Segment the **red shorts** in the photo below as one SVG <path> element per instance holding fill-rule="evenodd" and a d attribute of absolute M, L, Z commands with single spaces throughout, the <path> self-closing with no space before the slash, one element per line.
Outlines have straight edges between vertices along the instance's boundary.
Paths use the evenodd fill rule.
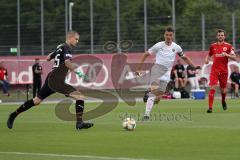
<path fill-rule="evenodd" d="M 210 75 L 210 79 L 209 86 L 219 85 L 218 84 L 218 82 L 219 80 L 220 88 L 226 88 L 227 84 L 228 77 L 228 73 L 226 72 L 212 71 Z"/>

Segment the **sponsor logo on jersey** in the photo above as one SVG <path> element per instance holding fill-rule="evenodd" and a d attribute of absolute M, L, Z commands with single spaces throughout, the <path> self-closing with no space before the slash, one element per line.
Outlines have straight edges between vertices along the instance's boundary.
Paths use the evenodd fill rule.
<path fill-rule="evenodd" d="M 227 47 L 223 47 L 223 50 L 224 52 L 227 51 Z"/>
<path fill-rule="evenodd" d="M 215 54 L 215 57 L 225 57 L 225 54 L 228 54 L 225 52 L 221 52 L 223 53 Z"/>

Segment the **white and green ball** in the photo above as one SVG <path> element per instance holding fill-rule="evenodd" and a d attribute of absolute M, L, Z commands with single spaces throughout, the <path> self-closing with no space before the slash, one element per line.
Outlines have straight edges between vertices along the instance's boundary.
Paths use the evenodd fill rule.
<path fill-rule="evenodd" d="M 123 120 L 122 127 L 127 130 L 132 131 L 136 128 L 136 123 L 135 119 L 134 119 L 130 117 L 131 118 L 126 118 Z"/>

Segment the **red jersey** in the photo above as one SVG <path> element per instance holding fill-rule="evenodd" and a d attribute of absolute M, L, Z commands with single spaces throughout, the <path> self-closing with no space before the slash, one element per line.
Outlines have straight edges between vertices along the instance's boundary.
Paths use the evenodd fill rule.
<path fill-rule="evenodd" d="M 221 44 L 215 43 L 211 44 L 209 51 L 209 56 L 211 56 L 213 57 L 213 61 L 212 70 L 213 71 L 228 72 L 228 57 L 222 55 L 224 54 L 222 53 L 229 54 L 234 50 L 231 44 L 224 42 Z"/>
<path fill-rule="evenodd" d="M 4 76 L 7 75 L 7 70 L 4 68 L 0 68 L 0 80 L 4 80 Z"/>

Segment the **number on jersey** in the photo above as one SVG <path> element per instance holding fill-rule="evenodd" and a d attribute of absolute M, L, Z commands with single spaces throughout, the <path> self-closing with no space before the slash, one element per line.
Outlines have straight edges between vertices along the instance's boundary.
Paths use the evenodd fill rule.
<path fill-rule="evenodd" d="M 60 54 L 57 54 L 54 59 L 54 63 L 53 67 L 59 67 L 60 61 Z"/>

